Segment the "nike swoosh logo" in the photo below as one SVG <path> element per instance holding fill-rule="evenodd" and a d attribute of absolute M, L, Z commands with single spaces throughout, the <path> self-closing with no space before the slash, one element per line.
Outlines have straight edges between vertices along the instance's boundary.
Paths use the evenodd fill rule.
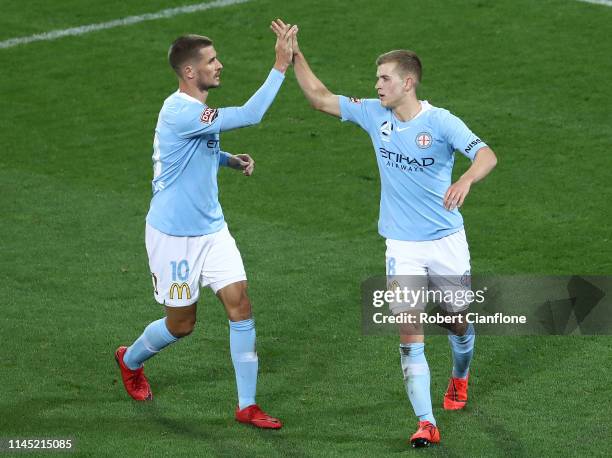
<path fill-rule="evenodd" d="M 396 130 L 399 132 L 401 132 L 410 128 L 410 126 L 403 128 L 399 128 L 399 126 Z"/>

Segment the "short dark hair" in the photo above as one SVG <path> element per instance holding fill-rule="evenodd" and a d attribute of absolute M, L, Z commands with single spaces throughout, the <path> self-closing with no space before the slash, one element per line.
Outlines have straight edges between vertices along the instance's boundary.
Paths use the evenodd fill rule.
<path fill-rule="evenodd" d="M 408 50 L 393 50 L 379 56 L 376 61 L 377 66 L 387 63 L 397 63 L 397 68 L 402 76 L 409 72 L 415 75 L 418 83 L 420 83 L 422 74 L 422 67 L 420 59 L 415 52 Z"/>
<path fill-rule="evenodd" d="M 197 58 L 200 49 L 205 47 L 212 46 L 213 42 L 209 37 L 193 34 L 189 34 L 178 37 L 172 44 L 168 52 L 168 58 L 170 66 L 172 67 L 179 77 L 181 77 L 181 67 L 188 61 Z"/>

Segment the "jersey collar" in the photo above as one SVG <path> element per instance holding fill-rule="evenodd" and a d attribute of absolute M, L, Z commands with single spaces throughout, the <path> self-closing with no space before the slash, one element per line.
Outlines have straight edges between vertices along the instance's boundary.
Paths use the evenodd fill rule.
<path fill-rule="evenodd" d="M 425 101 L 420 101 L 421 106 L 421 110 L 417 114 L 412 120 L 416 119 L 423 114 L 431 109 L 432 107 L 427 100 L 423 100 Z"/>
<path fill-rule="evenodd" d="M 204 105 L 200 101 L 185 93 L 180 91 L 181 90 L 177 90 L 175 93 L 177 96 L 183 99 L 188 101 L 197 103 L 201 105 Z"/>
<path fill-rule="evenodd" d="M 406 124 L 414 121 L 426 112 L 433 108 L 432 107 L 427 100 L 422 100 L 424 101 L 419 101 L 420 103 L 421 109 L 413 118 L 408 121 L 401 121 L 393 112 L 393 116 L 396 121 L 403 124 Z"/>

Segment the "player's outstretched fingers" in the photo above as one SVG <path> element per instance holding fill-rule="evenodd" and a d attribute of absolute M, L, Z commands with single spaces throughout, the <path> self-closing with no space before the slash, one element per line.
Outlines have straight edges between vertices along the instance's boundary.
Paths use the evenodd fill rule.
<path fill-rule="evenodd" d="M 294 25 L 290 27 L 285 31 L 284 37 L 286 40 L 291 41 L 293 36 L 297 33 L 298 29 L 298 25 Z"/>
<path fill-rule="evenodd" d="M 292 37 L 292 41 L 291 45 L 294 55 L 300 52 L 299 47 L 297 36 L 297 31 Z"/>
<path fill-rule="evenodd" d="M 270 28 L 275 33 L 277 37 L 281 38 L 284 32 L 284 29 L 274 21 L 272 21 Z"/>
<path fill-rule="evenodd" d="M 278 18 L 277 17 L 276 22 L 280 27 L 284 29 L 290 27 L 290 24 L 285 24 L 282 19 Z"/>
<path fill-rule="evenodd" d="M 289 24 L 285 24 L 279 19 L 277 19 L 271 22 L 271 28 L 278 37 L 283 37 L 290 28 L 292 26 Z"/>
<path fill-rule="evenodd" d="M 288 30 L 287 31 L 284 37 L 285 43 L 285 45 L 290 52 L 293 57 L 293 52 L 294 52 L 292 47 L 295 35 L 296 35 L 297 31 L 298 30 L 296 25 L 294 25 Z"/>

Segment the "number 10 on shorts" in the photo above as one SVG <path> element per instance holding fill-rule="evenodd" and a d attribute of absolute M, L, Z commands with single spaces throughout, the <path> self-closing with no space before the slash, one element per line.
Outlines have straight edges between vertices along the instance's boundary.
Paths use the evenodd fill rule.
<path fill-rule="evenodd" d="M 172 277 L 173 281 L 186 281 L 189 276 L 189 266 L 187 260 L 182 260 L 179 262 L 173 261 L 170 263 L 172 268 Z"/>

